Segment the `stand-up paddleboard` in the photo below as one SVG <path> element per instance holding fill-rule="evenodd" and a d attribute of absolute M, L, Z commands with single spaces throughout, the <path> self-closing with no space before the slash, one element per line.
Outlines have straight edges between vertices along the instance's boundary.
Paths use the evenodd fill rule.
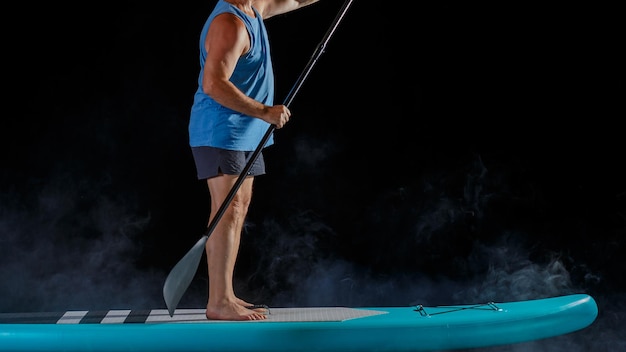
<path fill-rule="evenodd" d="M 591 296 L 582 293 L 563 296 L 515 302 L 474 304 L 470 305 L 354 308 L 338 307 L 271 308 L 267 320 L 239 322 L 206 320 L 203 309 L 177 309 L 171 317 L 167 309 L 144 310 L 72 311 L 53 313 L 0 313 L 0 351 L 20 352 L 25 351 L 133 351 L 158 352 L 193 351 L 286 352 L 309 351 L 433 351 L 472 348 L 511 344 L 547 338 L 574 332 L 588 326 L 596 319 L 598 311 L 596 303 Z"/>

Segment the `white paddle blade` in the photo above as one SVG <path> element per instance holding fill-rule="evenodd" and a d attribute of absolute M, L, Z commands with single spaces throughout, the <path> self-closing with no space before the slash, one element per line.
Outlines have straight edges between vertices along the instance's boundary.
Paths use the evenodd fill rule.
<path fill-rule="evenodd" d="M 172 317 L 177 306 L 180 300 L 192 281 L 198 268 L 201 259 L 204 253 L 206 241 L 208 240 L 208 236 L 203 236 L 186 254 L 173 268 L 168 275 L 163 286 L 163 295 L 170 317 Z"/>

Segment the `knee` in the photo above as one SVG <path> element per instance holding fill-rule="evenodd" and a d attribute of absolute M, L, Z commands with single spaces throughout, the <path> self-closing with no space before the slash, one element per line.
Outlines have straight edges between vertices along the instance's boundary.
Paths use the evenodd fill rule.
<path fill-rule="evenodd" d="M 239 197 L 235 197 L 232 201 L 230 207 L 233 217 L 239 218 L 247 216 L 246 215 L 249 207 L 250 201 L 249 199 L 243 199 Z"/>

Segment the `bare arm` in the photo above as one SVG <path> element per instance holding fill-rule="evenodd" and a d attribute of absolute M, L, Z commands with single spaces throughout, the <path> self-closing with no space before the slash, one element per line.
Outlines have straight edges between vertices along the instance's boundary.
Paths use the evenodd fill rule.
<path fill-rule="evenodd" d="M 320 0 L 253 0 L 253 5 L 262 15 L 265 20 L 271 17 L 289 12 L 310 5 L 319 1 Z"/>
<path fill-rule="evenodd" d="M 247 96 L 229 80 L 241 55 L 247 52 L 250 44 L 247 30 L 241 20 L 231 14 L 221 14 L 214 19 L 210 27 L 206 38 L 205 45 L 207 56 L 204 67 L 202 86 L 204 92 L 222 105 L 247 115 L 259 118 L 280 128 L 288 121 L 291 112 L 283 105 L 267 106 Z"/>
<path fill-rule="evenodd" d="M 206 37 L 205 46 L 207 57 L 205 62 L 202 83 L 203 91 L 220 104 L 238 112 L 261 119 L 273 125 L 277 128 L 282 128 L 290 118 L 291 112 L 285 105 L 267 106 L 247 96 L 230 82 L 230 78 L 240 57 L 250 49 L 249 36 L 244 24 L 234 15 L 225 13 L 218 16 L 213 20 Z M 253 0 L 253 5 L 261 14 L 264 19 L 295 10 L 320 1 L 318 0 Z"/>

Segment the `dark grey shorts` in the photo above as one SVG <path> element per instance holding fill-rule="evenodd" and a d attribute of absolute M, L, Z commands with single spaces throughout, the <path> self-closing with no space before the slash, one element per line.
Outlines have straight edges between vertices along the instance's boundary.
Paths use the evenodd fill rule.
<path fill-rule="evenodd" d="M 197 173 L 197 178 L 200 180 L 217 176 L 221 174 L 234 175 L 240 175 L 247 163 L 248 159 L 254 152 L 235 151 L 203 146 L 201 147 L 191 147 L 193 156 L 195 162 Z M 249 170 L 248 176 L 256 176 L 265 174 L 265 165 L 262 151 Z"/>

